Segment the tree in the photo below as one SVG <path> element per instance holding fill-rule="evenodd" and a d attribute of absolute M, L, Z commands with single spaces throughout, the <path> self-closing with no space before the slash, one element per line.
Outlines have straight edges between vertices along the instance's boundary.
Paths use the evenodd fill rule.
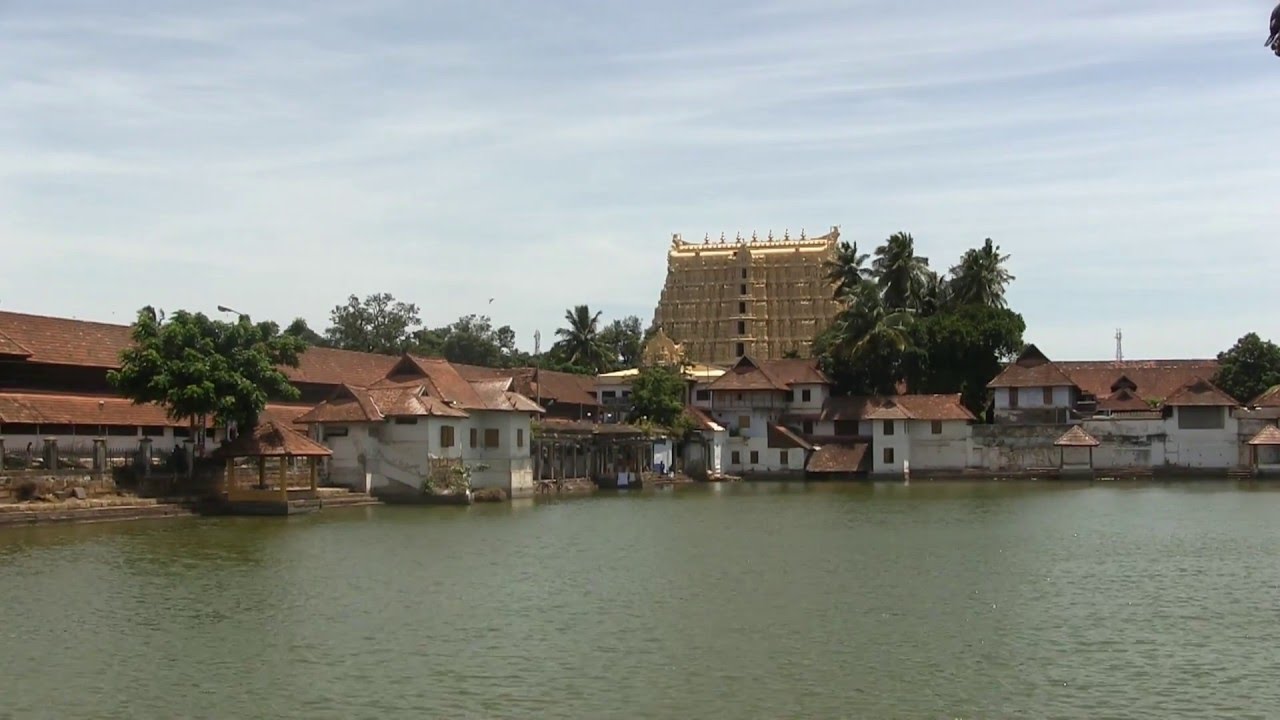
<path fill-rule="evenodd" d="M 872 266 L 877 285 L 881 290 L 883 303 L 890 311 L 917 310 L 924 291 L 928 270 L 928 259 L 915 255 L 914 240 L 909 233 L 899 232 L 889 237 L 884 244 L 876 249 Z"/>
<path fill-rule="evenodd" d="M 308 345 L 315 346 L 327 346 L 327 340 L 321 335 L 310 328 L 307 322 L 304 318 L 299 317 L 294 320 L 283 330 L 282 334 L 288 336 L 298 338 Z"/>
<path fill-rule="evenodd" d="M 489 367 L 509 367 L 516 354 L 514 331 L 508 326 L 493 328 L 490 317 L 472 314 L 463 316 L 450 325 L 432 332 L 440 339 L 439 354 L 451 362 Z"/>
<path fill-rule="evenodd" d="M 600 312 L 592 313 L 587 305 L 579 305 L 566 311 L 565 318 L 568 325 L 556 331 L 557 336 L 561 338 L 556 344 L 559 356 L 568 364 L 588 368 L 595 374 L 610 366 L 609 352 L 601 340 L 599 328 Z"/>
<path fill-rule="evenodd" d="M 619 320 L 614 320 L 600 332 L 600 338 L 613 361 L 607 370 L 637 367 L 640 363 L 640 358 L 645 340 L 642 322 L 639 317 L 633 315 Z"/>
<path fill-rule="evenodd" d="M 218 425 L 236 424 L 241 430 L 253 427 L 269 398 L 292 400 L 300 396 L 279 368 L 297 367 L 299 355 L 307 348 L 298 337 L 281 334 L 276 323 L 253 323 L 244 315 L 235 323 L 212 320 L 203 314 L 178 311 L 166 319 L 149 306 L 140 310 L 130 332 L 134 345 L 122 352 L 120 369 L 108 372 L 108 380 L 125 396 L 137 403 L 153 403 L 163 407 L 171 418 L 200 424 L 211 417 Z"/>
<path fill-rule="evenodd" d="M 655 366 L 642 369 L 631 385 L 632 417 L 642 418 L 667 428 L 674 428 L 683 414 L 685 405 L 685 381 L 679 368 Z"/>
<path fill-rule="evenodd" d="M 832 284 L 834 291 L 834 297 L 839 298 L 848 294 L 864 283 L 872 280 L 872 271 L 864 266 L 870 255 L 864 253 L 860 254 L 856 243 L 841 242 L 837 247 L 835 257 L 824 262 L 824 266 L 827 280 Z"/>
<path fill-rule="evenodd" d="M 987 403 L 987 383 L 1000 372 L 1007 360 L 1023 347 L 1024 319 L 1012 310 L 981 305 L 967 305 L 918 320 L 912 327 L 911 352 L 904 361 L 904 375 L 912 392 L 927 393 L 961 393 L 965 406 L 980 416 Z"/>
<path fill-rule="evenodd" d="M 420 325 L 419 310 L 416 305 L 397 301 L 390 293 L 380 293 L 367 296 L 363 301 L 354 295 L 350 296 L 346 304 L 334 307 L 331 312 L 331 326 L 325 332 L 325 337 L 333 347 L 372 353 L 399 354 L 414 345 L 413 331 Z"/>
<path fill-rule="evenodd" d="M 887 308 L 875 286 L 869 283 L 864 283 L 842 298 L 844 305 L 832 325 L 815 340 L 815 355 L 824 369 L 836 382 L 838 391 L 851 394 L 894 394 L 903 376 L 903 357 L 911 345 L 910 328 L 914 319 L 910 313 Z"/>
<path fill-rule="evenodd" d="M 1251 332 L 1240 338 L 1232 348 L 1218 355 L 1219 368 L 1212 381 L 1221 389 L 1242 403 L 1248 403 L 1276 385 L 1280 385 L 1280 346 L 1262 339 L 1255 333 Z"/>
<path fill-rule="evenodd" d="M 949 284 L 951 292 L 951 300 L 958 305 L 975 304 L 998 308 L 1006 308 L 1005 293 L 1006 287 L 1016 278 L 1004 267 L 1010 255 L 1001 255 L 999 246 L 994 246 L 991 239 L 987 238 L 981 248 L 971 249 L 965 252 L 958 265 L 951 268 L 952 279 Z"/>

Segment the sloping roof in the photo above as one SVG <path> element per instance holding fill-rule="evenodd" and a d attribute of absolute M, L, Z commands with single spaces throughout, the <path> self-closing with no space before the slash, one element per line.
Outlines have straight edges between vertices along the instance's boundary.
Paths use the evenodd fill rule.
<path fill-rule="evenodd" d="M 821 413 L 816 419 L 824 421 L 886 420 L 908 419 L 926 421 L 971 421 L 977 418 L 963 405 L 960 394 L 909 394 L 894 396 L 853 396 L 828 398 Z"/>
<path fill-rule="evenodd" d="M 560 404 L 571 404 L 595 407 L 599 404 L 593 392 L 596 385 L 596 376 L 575 374 L 531 368 L 520 368 L 502 369 L 468 365 L 453 364 L 459 374 L 468 381 L 489 380 L 509 377 L 513 382 L 512 390 L 528 398 L 540 397 L 545 401 L 553 401 Z"/>
<path fill-rule="evenodd" d="M 1055 363 L 1074 383 L 1082 392 L 1091 394 L 1100 399 L 1110 395 L 1124 386 L 1123 379 L 1135 386 L 1138 397 L 1150 401 L 1159 401 L 1168 397 L 1180 388 L 1197 378 L 1211 378 L 1217 373 L 1217 360 L 1191 360 L 1070 361 L 1061 361 Z"/>
<path fill-rule="evenodd" d="M 814 360 L 797 359 L 757 360 L 749 356 L 744 356 L 730 369 L 708 386 L 712 391 L 785 391 L 793 385 L 802 384 L 829 384 L 829 380 L 822 373 Z"/>
<path fill-rule="evenodd" d="M 535 433 L 546 436 L 567 435 L 578 437 L 598 436 L 624 438 L 640 438 L 647 436 L 646 430 L 636 426 L 620 423 L 595 423 L 588 421 L 578 421 L 556 418 L 547 418 L 541 422 Z"/>
<path fill-rule="evenodd" d="M 1267 408 L 1276 407 L 1280 407 L 1280 384 L 1269 389 L 1248 404 L 1252 407 Z"/>
<path fill-rule="evenodd" d="M 686 405 L 684 412 L 684 416 L 690 420 L 696 429 L 701 431 L 716 432 L 723 431 L 725 428 L 719 424 L 708 414 L 700 408 L 690 405 Z"/>
<path fill-rule="evenodd" d="M 332 455 L 332 451 L 298 432 L 272 421 L 258 424 L 251 433 L 244 434 L 215 451 L 215 455 L 222 457 L 276 457 L 281 456 L 304 457 L 324 457 Z"/>
<path fill-rule="evenodd" d="M 1127 389 L 1121 389 L 1108 396 L 1099 399 L 1097 405 L 1098 409 L 1115 413 L 1152 412 L 1152 406 L 1135 392 Z"/>
<path fill-rule="evenodd" d="M 299 356 L 299 366 L 295 368 L 282 368 L 284 373 L 291 382 L 333 385 L 346 384 L 358 386 L 366 386 L 384 377 L 400 359 L 394 356 L 317 347 L 310 347 Z"/>
<path fill-rule="evenodd" d="M 976 420 L 975 416 L 964 406 L 961 394 L 908 394 L 887 398 L 892 402 L 905 410 L 911 419 L 931 421 L 968 420 Z"/>
<path fill-rule="evenodd" d="M 330 397 L 295 419 L 296 423 L 328 423 L 373 422 L 381 421 L 384 417 L 369 392 L 365 389 L 342 385 L 333 392 Z"/>
<path fill-rule="evenodd" d="M 118 368 L 120 353 L 132 344 L 129 326 L 0 311 L 0 332 L 8 339 L 6 344 L 31 362 L 109 368 Z"/>
<path fill-rule="evenodd" d="M 259 415 L 259 422 L 275 422 L 281 425 L 289 426 L 303 424 L 297 422 L 298 418 L 309 412 L 313 406 L 309 404 L 269 403 Z"/>
<path fill-rule="evenodd" d="M 1252 446 L 1280 446 L 1280 427 L 1273 425 L 1268 425 L 1247 443 Z"/>
<path fill-rule="evenodd" d="M 161 406 L 150 404 L 136 405 L 129 400 L 119 397 L 70 394 L 16 393 L 0 393 L 0 423 L 47 424 L 70 424 L 92 428 L 100 425 L 123 426 L 189 427 L 188 420 L 172 420 Z"/>
<path fill-rule="evenodd" d="M 1065 374 L 1056 363 L 1052 362 L 1034 345 L 1028 345 L 1017 359 L 1007 367 L 988 384 L 988 388 L 1053 387 L 1069 387 L 1075 385 L 1074 381 Z"/>
<path fill-rule="evenodd" d="M 807 450 L 812 450 L 814 446 L 810 443 L 784 426 L 776 424 L 768 424 L 767 431 L 768 448 L 781 449 L 797 448 Z"/>
<path fill-rule="evenodd" d="M 1098 447 L 1101 443 L 1080 426 L 1073 426 L 1053 443 L 1058 447 Z"/>
<path fill-rule="evenodd" d="M 1237 401 L 1208 381 L 1197 377 L 1164 399 L 1164 404 L 1171 407 L 1194 406 L 1219 406 L 1234 407 L 1238 405 Z"/>
<path fill-rule="evenodd" d="M 867 473 L 871 468 L 870 444 L 866 443 L 827 443 L 817 448 L 810 458 L 806 468 L 807 472 L 817 474 L 840 474 Z"/>
<path fill-rule="evenodd" d="M 866 396 L 847 396 L 845 397 L 830 397 L 824 403 L 821 413 L 817 419 L 824 421 L 843 421 L 867 419 L 868 414 L 878 406 L 878 398 Z"/>
<path fill-rule="evenodd" d="M 910 419 L 910 415 L 901 407 L 894 404 L 889 403 L 872 406 L 864 419 L 870 420 L 903 420 Z"/>
<path fill-rule="evenodd" d="M 25 358 L 29 357 L 32 353 L 19 343 L 0 331 L 0 356 Z"/>

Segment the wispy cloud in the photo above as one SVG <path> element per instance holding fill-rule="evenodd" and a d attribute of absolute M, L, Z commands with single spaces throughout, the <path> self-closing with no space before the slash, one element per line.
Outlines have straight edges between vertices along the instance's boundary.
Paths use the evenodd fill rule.
<path fill-rule="evenodd" d="M 1263 151 L 1280 118 L 1276 60 L 1260 48 L 1267 10 L 1254 0 L 1080 0 L 1070 3 L 807 0 L 609 3 L 556 0 L 525 4 L 463 0 L 172 4 L 134 0 L 106 5 L 27 1 L 0 5 L 0 238 L 0 304 L 27 310 L 122 320 L 143 303 L 208 309 L 220 302 L 284 320 L 300 314 L 321 325 L 329 308 L 350 293 L 389 291 L 421 305 L 430 323 L 444 323 L 465 312 L 490 311 L 530 343 L 533 330 L 552 331 L 568 305 L 588 301 L 612 314 L 651 314 L 661 286 L 670 233 L 821 231 L 833 224 L 868 247 L 898 229 L 911 230 L 935 266 L 945 268 L 968 246 L 990 235 L 1013 255 L 1014 301 L 1050 355 L 1109 356 L 1115 327 L 1124 326 L 1129 355 L 1212 354 L 1249 329 L 1267 330 L 1268 281 L 1276 272 L 1276 176 Z"/>

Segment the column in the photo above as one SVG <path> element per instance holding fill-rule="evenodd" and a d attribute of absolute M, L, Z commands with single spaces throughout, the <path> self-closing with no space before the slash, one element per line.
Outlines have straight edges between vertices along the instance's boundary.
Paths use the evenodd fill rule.
<path fill-rule="evenodd" d="M 5 460 L 5 440 L 3 436 L 0 436 L 0 471 L 2 471 L 6 468 L 4 466 Z"/>
<path fill-rule="evenodd" d="M 234 458 L 228 456 L 226 460 L 223 484 L 223 491 L 229 495 L 232 491 L 235 485 L 235 475 Z"/>
<path fill-rule="evenodd" d="M 313 456 L 309 459 L 310 463 L 309 469 L 310 473 L 310 488 L 313 494 L 318 490 L 318 461 L 316 457 Z"/>
<path fill-rule="evenodd" d="M 279 478 L 281 497 L 284 502 L 288 503 L 288 479 L 287 475 L 288 469 L 288 463 L 286 457 L 282 456 L 279 459 Z"/>
<path fill-rule="evenodd" d="M 106 471 L 106 439 L 102 437 L 98 437 L 93 440 L 93 468 L 94 472 L 100 475 Z M 3 452 L 0 452 L 0 457 L 2 457 Z"/>
<path fill-rule="evenodd" d="M 195 447 L 195 442 L 189 438 L 184 441 L 185 473 L 188 478 L 193 477 L 194 473 Z"/>
<path fill-rule="evenodd" d="M 258 457 L 258 489 L 266 489 L 266 474 L 265 457 Z"/>
<path fill-rule="evenodd" d="M 150 477 L 152 470 L 152 462 L 153 452 L 152 447 L 153 443 L 152 439 L 148 437 L 144 437 L 139 442 L 139 458 L 142 465 L 143 477 Z"/>
<path fill-rule="evenodd" d="M 57 439 L 54 437 L 46 437 L 43 441 L 43 456 L 46 470 L 55 471 L 59 468 L 58 456 Z"/>

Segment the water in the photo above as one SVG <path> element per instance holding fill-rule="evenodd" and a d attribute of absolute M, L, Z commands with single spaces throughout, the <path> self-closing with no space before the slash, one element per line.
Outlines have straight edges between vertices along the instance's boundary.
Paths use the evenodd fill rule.
<path fill-rule="evenodd" d="M 916 483 L 910 487 L 744 485 L 470 508 L 357 508 L 292 519 L 178 520 L 0 531 L 0 718 L 530 718 L 1146 718 L 1275 717 L 1280 704 L 1280 488 L 1223 483 L 1129 486 Z"/>

